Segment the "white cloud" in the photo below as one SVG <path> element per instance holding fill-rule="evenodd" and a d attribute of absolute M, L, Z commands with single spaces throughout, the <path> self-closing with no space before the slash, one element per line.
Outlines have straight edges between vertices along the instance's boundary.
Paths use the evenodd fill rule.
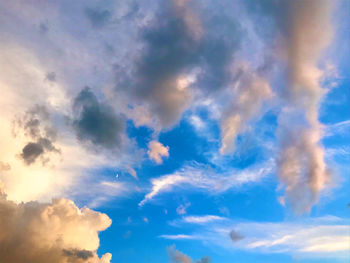
<path fill-rule="evenodd" d="M 177 235 L 161 235 L 160 237 L 165 239 L 176 240 L 190 239 L 191 240 L 196 239 L 195 237 L 190 235 L 179 234 Z"/>
<path fill-rule="evenodd" d="M 190 188 L 194 188 L 200 190 L 204 190 L 211 193 L 218 193 L 226 191 L 232 188 L 241 186 L 245 184 L 252 183 L 259 181 L 264 177 L 271 173 L 275 163 L 271 160 L 264 163 L 260 166 L 240 171 L 241 170 L 233 170 L 222 172 L 218 172 L 214 171 L 207 166 L 197 164 L 186 166 L 173 174 L 162 176 L 158 178 L 151 179 L 152 189 L 139 204 L 141 206 L 152 199 L 160 193 L 172 191 L 175 187 Z"/>
<path fill-rule="evenodd" d="M 187 203 L 183 205 L 182 204 L 178 206 L 176 210 L 177 214 L 182 215 L 186 214 L 187 213 L 186 209 L 191 205 L 191 203 Z"/>
<path fill-rule="evenodd" d="M 203 224 L 206 223 L 221 220 L 225 220 L 226 218 L 214 215 L 205 215 L 203 216 L 188 216 L 183 218 L 183 221 L 187 223 Z"/>
<path fill-rule="evenodd" d="M 350 257 L 350 239 L 349 235 L 350 227 L 345 220 L 332 216 L 326 216 L 324 217 L 314 218 L 292 222 L 242 222 L 235 220 L 209 220 L 205 222 L 197 224 L 193 232 L 188 234 L 162 235 L 161 238 L 184 240 L 195 240 L 200 241 L 209 246 L 216 246 L 224 248 L 230 251 L 241 250 L 252 251 L 262 253 L 284 253 L 308 257 L 321 257 L 325 256 L 337 258 L 338 257 Z M 178 220 L 176 226 L 178 227 L 186 223 L 185 220 Z M 233 229 L 235 234 L 235 243 L 231 242 Z"/>

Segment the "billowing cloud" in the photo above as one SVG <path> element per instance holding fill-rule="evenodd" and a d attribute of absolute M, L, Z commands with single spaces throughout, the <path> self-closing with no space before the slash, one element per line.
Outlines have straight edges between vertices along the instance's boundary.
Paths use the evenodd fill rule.
<path fill-rule="evenodd" d="M 324 130 L 318 119 L 318 111 L 320 102 L 325 92 L 320 83 L 324 73 L 318 66 L 318 62 L 326 48 L 331 42 L 333 31 L 331 23 L 332 5 L 333 1 L 324 0 L 320 1 L 313 0 L 300 2 L 296 1 L 288 3 L 287 14 L 289 18 L 284 45 L 286 49 L 288 81 L 287 96 L 289 111 L 302 111 L 298 119 L 304 120 L 304 124 L 298 125 L 291 125 L 292 118 L 284 116 L 281 122 L 281 150 L 278 168 L 278 176 L 286 187 L 286 193 L 287 199 L 298 213 L 308 211 L 318 200 L 320 192 L 326 187 L 329 182 L 330 175 L 324 159 L 324 150 L 320 142 Z"/>
<path fill-rule="evenodd" d="M 94 146 L 110 149 L 117 147 L 121 144 L 121 134 L 124 128 L 124 124 L 121 118 L 116 115 L 111 106 L 99 102 L 97 98 L 87 86 L 77 96 L 74 101 L 74 116 L 73 126 L 76 132 L 78 139 L 82 141 L 87 142 Z"/>
<path fill-rule="evenodd" d="M 150 141 L 148 145 L 149 151 L 148 149 L 147 153 L 150 159 L 154 160 L 157 164 L 161 164 L 163 162 L 162 158 L 165 157 L 169 157 L 169 147 L 164 145 L 157 141 Z"/>
<path fill-rule="evenodd" d="M 33 202 L 17 204 L 6 199 L 5 195 L 1 192 L 0 201 L 0 258 L 5 262 L 33 262 L 42 263 L 46 262 L 59 263 L 109 263 L 111 259 L 111 253 L 106 253 L 100 259 L 96 253 L 99 246 L 99 240 L 98 233 L 104 230 L 110 226 L 111 222 L 107 215 L 85 208 L 79 209 L 72 201 L 65 199 L 57 199 L 52 201 L 52 203 L 43 203 Z"/>

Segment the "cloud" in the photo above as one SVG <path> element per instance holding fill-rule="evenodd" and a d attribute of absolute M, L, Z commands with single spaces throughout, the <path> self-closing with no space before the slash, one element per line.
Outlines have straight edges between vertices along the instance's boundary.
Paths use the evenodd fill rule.
<path fill-rule="evenodd" d="M 212 193 L 219 193 L 224 192 L 232 188 L 242 186 L 242 185 L 259 181 L 265 176 L 271 172 L 273 168 L 273 162 L 271 160 L 258 167 L 251 168 L 246 170 L 238 171 L 231 170 L 229 171 L 216 171 L 207 166 L 198 164 L 188 165 L 172 174 L 151 179 L 152 189 L 139 204 L 141 206 L 161 193 L 166 192 L 173 191 L 174 188 L 192 188 Z"/>
<path fill-rule="evenodd" d="M 344 121 L 332 124 L 330 124 L 325 128 L 325 132 L 324 136 L 327 137 L 329 137 L 337 135 L 346 134 L 350 129 L 350 120 L 346 120 Z"/>
<path fill-rule="evenodd" d="M 100 175 L 97 179 L 96 176 L 91 176 L 90 178 L 86 178 L 81 184 L 86 185 L 88 188 L 80 186 L 79 189 L 75 189 L 74 194 L 70 195 L 76 199 L 83 200 L 88 204 L 88 207 L 95 208 L 100 207 L 106 203 L 117 198 L 122 198 L 128 196 L 131 192 L 135 191 L 132 185 L 128 183 L 120 181 L 111 181 L 108 177 L 104 177 Z"/>
<path fill-rule="evenodd" d="M 1 162 L 0 160 L 0 171 L 7 171 L 11 169 L 11 166 L 7 163 Z"/>
<path fill-rule="evenodd" d="M 292 2 L 287 5 L 288 26 L 285 31 L 285 39 L 284 44 L 287 61 L 288 87 L 286 96 L 288 104 L 291 110 L 303 112 L 299 118 L 304 120 L 305 124 L 299 126 L 291 125 L 291 119 L 284 116 L 285 120 L 280 121 L 280 134 L 281 146 L 280 159 L 278 163 L 278 175 L 282 183 L 286 188 L 287 200 L 297 212 L 301 213 L 310 210 L 313 205 L 318 202 L 319 194 L 330 182 L 330 175 L 324 160 L 324 149 L 320 144 L 324 130 L 318 119 L 318 110 L 320 102 L 325 92 L 320 83 L 324 72 L 318 68 L 318 63 L 325 49 L 331 42 L 333 31 L 331 23 L 332 5 L 333 1 L 325 0 L 321 1 L 313 0 L 304 2 Z"/>
<path fill-rule="evenodd" d="M 157 14 L 157 18 L 141 30 L 142 40 L 144 43 L 144 51 L 135 66 L 135 71 L 130 78 L 126 85 L 130 85 L 130 94 L 136 101 L 135 105 L 142 104 L 145 111 L 149 112 L 161 126 L 169 127 L 178 121 L 183 111 L 190 106 L 192 96 L 188 86 L 190 85 L 190 73 L 194 68 L 195 64 L 198 60 L 198 56 L 199 42 L 194 39 L 192 34 L 188 33 L 186 22 L 182 16 L 182 12 L 176 12 L 178 7 L 175 0 L 173 4 L 163 4 L 163 10 Z"/>
<path fill-rule="evenodd" d="M 165 147 L 164 145 L 157 141 L 150 141 L 148 144 L 149 151 L 148 149 L 147 153 L 150 159 L 153 159 L 157 164 L 161 164 L 162 162 L 162 157 L 169 157 L 169 147 L 167 146 Z"/>
<path fill-rule="evenodd" d="M 183 222 L 189 223 L 202 224 L 219 220 L 225 220 L 225 218 L 219 216 L 213 215 L 206 215 L 204 216 L 188 216 L 183 218 Z"/>
<path fill-rule="evenodd" d="M 231 239 L 234 243 L 239 241 L 243 239 L 245 237 L 243 236 L 234 230 L 230 230 L 232 231 L 229 233 L 229 235 Z"/>
<path fill-rule="evenodd" d="M 109 22 L 111 15 L 110 11 L 103 9 L 103 10 L 91 8 L 86 8 L 85 10 L 85 14 L 88 19 L 93 27 L 96 28 L 101 28 L 107 24 Z"/>
<path fill-rule="evenodd" d="M 0 258 L 6 262 L 35 262 L 39 263 L 43 262 L 62 263 L 109 263 L 111 259 L 111 254 L 107 253 L 100 258 L 96 253 L 99 246 L 99 240 L 98 233 L 104 230 L 110 226 L 111 221 L 107 215 L 86 208 L 79 209 L 72 201 L 65 199 L 56 199 L 49 203 L 30 202 L 17 204 L 7 200 L 3 192 L 0 199 Z"/>
<path fill-rule="evenodd" d="M 187 203 L 183 205 L 182 204 L 178 206 L 176 210 L 177 214 L 182 215 L 186 214 L 187 213 L 186 209 L 191 205 L 191 203 Z"/>
<path fill-rule="evenodd" d="M 209 256 L 205 256 L 200 259 L 195 262 L 197 263 L 211 263 L 211 258 Z"/>
<path fill-rule="evenodd" d="M 44 152 L 51 152 L 49 151 L 60 152 L 52 145 L 51 141 L 45 138 L 40 138 L 36 143 L 30 142 L 26 145 L 24 147 L 21 154 L 20 155 L 21 157 L 27 165 L 29 165 L 35 162 L 38 157 L 44 154 Z"/>
<path fill-rule="evenodd" d="M 51 152 L 56 153 L 60 153 L 60 150 L 55 147 L 53 143 L 56 141 L 57 134 L 57 130 L 51 122 L 49 113 L 45 106 L 36 105 L 26 112 L 23 117 L 19 118 L 14 121 L 14 133 L 15 137 L 22 133 L 29 139 L 35 142 L 29 142 L 23 147 L 22 151 L 19 155 L 27 165 L 31 165 L 40 157 L 43 164 L 44 164 L 50 160 L 48 154 Z"/>
<path fill-rule="evenodd" d="M 159 237 L 172 240 L 195 240 L 201 242 L 206 246 L 223 248 L 234 253 L 238 250 L 248 251 L 254 251 L 254 253 L 284 253 L 304 257 L 321 258 L 325 257 L 334 258 L 345 258 L 349 257 L 350 239 L 348 235 L 349 227 L 346 220 L 333 216 L 324 216 L 326 217 L 312 218 L 290 222 L 253 222 L 228 219 L 224 220 L 207 221 L 206 223 L 194 225 L 192 233 L 186 234 L 162 235 Z M 179 225 L 187 223 L 183 221 L 177 221 Z"/>
<path fill-rule="evenodd" d="M 175 249 L 175 245 L 174 245 L 168 248 L 168 255 L 171 263 L 191 263 L 192 261 L 192 259 L 188 256 Z"/>
<path fill-rule="evenodd" d="M 46 79 L 52 82 L 55 82 L 56 80 L 56 73 L 54 72 L 48 72 L 46 75 Z"/>
<path fill-rule="evenodd" d="M 117 92 L 126 96 L 131 106 L 130 114 L 137 125 L 148 125 L 156 129 L 169 128 L 179 121 L 183 113 L 199 101 L 208 96 L 216 96 L 216 92 L 226 86 L 230 77 L 229 66 L 232 60 L 232 56 L 237 49 L 240 35 L 236 34 L 238 30 L 234 17 L 230 17 L 225 13 L 219 18 L 215 15 L 204 12 L 207 7 L 195 4 L 190 1 L 179 1 L 175 0 L 170 3 L 161 2 L 154 17 L 147 22 L 140 30 L 142 45 L 142 51 L 136 58 L 136 62 L 131 66 L 132 70 L 125 70 L 123 65 L 117 66 Z M 227 39 L 227 34 L 235 34 L 234 41 Z M 215 27 L 220 24 L 220 31 Z"/>
<path fill-rule="evenodd" d="M 77 135 L 77 137 L 80 141 L 89 142 L 92 146 L 110 149 L 117 147 L 121 144 L 121 134 L 124 129 L 124 124 L 121 118 L 117 116 L 109 105 L 100 103 L 97 98 L 93 93 L 89 87 L 82 89 L 74 101 L 74 115 L 73 126 Z"/>
<path fill-rule="evenodd" d="M 175 245 L 168 247 L 168 255 L 171 263 L 190 263 L 194 262 L 190 257 L 183 253 L 177 250 L 176 249 Z M 195 262 L 198 263 L 209 263 L 211 262 L 211 258 L 209 256 L 205 256 Z"/>
<path fill-rule="evenodd" d="M 176 240 L 181 240 L 188 239 L 192 240 L 196 238 L 195 237 L 190 235 L 179 234 L 177 235 L 161 235 L 160 237 L 165 239 Z"/>
<path fill-rule="evenodd" d="M 235 141 L 238 134 L 245 130 L 247 123 L 259 114 L 263 101 L 272 97 L 272 91 L 268 83 L 264 79 L 251 69 L 247 63 L 242 62 L 240 63 L 236 62 L 233 66 L 232 72 L 233 80 L 233 87 L 227 91 L 234 94 L 234 99 L 225 108 L 220 121 L 221 138 L 222 144 L 220 150 L 219 150 L 221 154 L 225 154 L 232 153 L 234 150 Z"/>

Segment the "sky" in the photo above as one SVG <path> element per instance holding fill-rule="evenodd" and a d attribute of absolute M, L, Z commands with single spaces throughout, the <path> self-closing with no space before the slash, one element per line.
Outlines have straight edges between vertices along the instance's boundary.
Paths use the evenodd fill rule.
<path fill-rule="evenodd" d="M 350 89 L 350 0 L 267 0 L 259 1 L 231 0 L 74 0 L 13 0 L 0 2 L 0 262 L 57 263 L 233 263 L 279 263 L 284 262 L 321 263 L 350 262 Z"/>

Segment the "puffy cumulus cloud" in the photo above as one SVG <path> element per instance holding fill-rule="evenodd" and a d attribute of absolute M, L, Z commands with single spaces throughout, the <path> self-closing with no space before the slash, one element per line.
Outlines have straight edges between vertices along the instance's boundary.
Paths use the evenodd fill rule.
<path fill-rule="evenodd" d="M 278 168 L 278 176 L 286 187 L 287 199 L 298 212 L 309 211 L 318 200 L 320 192 L 328 185 L 330 176 L 324 158 L 325 153 L 320 141 L 323 135 L 323 129 L 318 119 L 318 108 L 325 91 L 321 85 L 322 77 L 324 73 L 317 65 L 325 49 L 331 42 L 333 32 L 331 18 L 333 1 L 324 0 L 320 1 L 310 0 L 312 1 L 295 1 L 288 3 L 286 12 L 289 19 L 285 34 L 285 40 L 284 45 L 286 52 L 288 80 L 286 96 L 290 112 L 302 112 L 300 119 L 304 119 L 304 124 L 296 128 L 290 124 L 291 119 L 285 111 L 281 122 L 281 150 Z"/>
<path fill-rule="evenodd" d="M 151 190 L 138 205 L 142 206 L 161 193 L 172 191 L 177 188 L 185 188 L 191 187 L 199 190 L 203 190 L 212 193 L 222 193 L 232 188 L 259 181 L 271 172 L 274 167 L 274 162 L 271 160 L 264 163 L 260 166 L 248 168 L 245 170 L 239 171 L 216 171 L 207 166 L 196 164 L 186 166 L 172 174 L 162 176 L 158 178 L 154 178 L 151 180 L 152 186 Z"/>
<path fill-rule="evenodd" d="M 272 91 L 267 81 L 256 72 L 252 70 L 246 62 L 237 63 L 237 62 L 233 65 L 232 72 L 232 86 L 227 92 L 234 95 L 227 94 L 229 98 L 233 98 L 225 108 L 221 118 L 220 128 L 221 130 L 221 138 L 222 144 L 220 150 L 220 154 L 226 154 L 234 152 L 235 139 L 239 133 L 243 132 L 248 122 L 260 113 L 262 104 L 264 101 L 272 96 Z"/>
<path fill-rule="evenodd" d="M 161 164 L 163 162 L 162 158 L 165 157 L 169 157 L 169 147 L 164 145 L 157 141 L 150 141 L 148 145 L 149 151 L 148 149 L 147 153 L 150 159 L 154 160 L 157 164 Z"/>
<path fill-rule="evenodd" d="M 122 119 L 115 114 L 112 108 L 107 104 L 100 103 L 92 91 L 87 86 L 78 94 L 74 101 L 73 111 L 75 116 L 73 122 L 73 126 L 79 140 L 90 143 L 92 146 L 101 147 L 109 149 L 115 148 L 121 144 L 121 134 L 124 129 L 124 123 Z"/>
<path fill-rule="evenodd" d="M 111 259 L 111 254 L 107 253 L 99 258 L 96 252 L 99 246 L 99 240 L 98 233 L 104 230 L 110 226 L 111 221 L 107 215 L 85 208 L 79 209 L 72 201 L 65 199 L 57 199 L 52 201 L 52 203 L 43 203 L 33 202 L 17 204 L 6 199 L 3 192 L 0 198 L 0 259 L 5 262 L 29 262 L 76 263 L 109 263 Z"/>

